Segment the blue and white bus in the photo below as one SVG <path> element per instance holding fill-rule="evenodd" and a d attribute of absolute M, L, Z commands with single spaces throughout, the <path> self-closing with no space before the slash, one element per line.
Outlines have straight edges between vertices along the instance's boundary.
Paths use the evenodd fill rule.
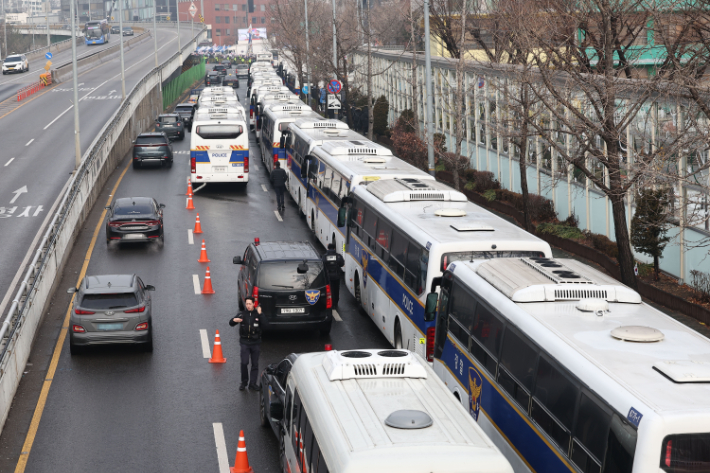
<path fill-rule="evenodd" d="M 488 211 L 468 201 L 465 195 L 437 181 L 411 178 L 379 180 L 352 188 L 346 202 L 340 207 L 337 223 L 346 235 L 345 280 L 348 289 L 393 346 L 412 350 L 432 361 L 434 342 L 434 309 L 425 314 L 426 294 L 431 291 L 433 278 L 439 278 L 450 262 L 464 259 L 508 258 L 517 257 L 552 257 L 551 248 L 547 243 Z"/>
<path fill-rule="evenodd" d="M 294 97 L 290 92 L 288 88 L 282 85 L 265 85 L 254 89 L 251 101 L 254 107 L 254 116 L 255 124 L 254 129 L 257 142 L 260 140 L 260 132 L 258 124 L 261 112 L 263 108 L 265 97 L 269 96 L 271 100 L 279 98 L 283 99 L 285 102 L 290 100 L 295 103 Z"/>
<path fill-rule="evenodd" d="M 255 79 L 247 89 L 246 101 L 249 105 L 249 124 L 251 129 L 255 128 L 256 118 L 256 103 L 254 99 L 254 96 L 259 87 L 266 86 L 281 86 L 281 81 L 277 76 L 272 78 L 261 78 Z"/>
<path fill-rule="evenodd" d="M 574 259 L 517 258 L 505 260 L 451 262 L 441 280 L 434 351 L 434 370 L 506 456 L 517 472 L 576 473 L 710 472 L 710 340 L 643 302 L 637 293 L 612 278 Z"/>
<path fill-rule="evenodd" d="M 103 44 L 108 43 L 110 39 L 110 27 L 106 19 L 86 22 L 84 27 L 85 45 Z"/>
<path fill-rule="evenodd" d="M 284 104 L 281 100 L 275 101 L 271 101 L 267 103 L 260 118 L 260 122 L 257 122 L 257 131 L 260 131 L 262 136 L 260 143 L 262 159 L 269 173 L 271 173 L 276 162 L 280 162 L 281 169 L 287 170 L 287 157 L 285 149 L 281 145 L 281 141 L 282 133 L 288 128 L 289 124 L 301 118 L 321 118 L 310 107 L 300 101 L 297 97 L 289 93 L 289 96 L 295 99 L 297 103 L 291 103 L 289 98 Z"/>
<path fill-rule="evenodd" d="M 246 122 L 241 111 L 235 107 L 232 116 L 223 117 L 230 112 L 224 113 L 224 109 L 215 109 L 208 119 L 193 120 L 190 149 L 190 181 L 193 185 L 220 182 L 227 182 L 247 184 L 249 179 L 249 142 Z"/>

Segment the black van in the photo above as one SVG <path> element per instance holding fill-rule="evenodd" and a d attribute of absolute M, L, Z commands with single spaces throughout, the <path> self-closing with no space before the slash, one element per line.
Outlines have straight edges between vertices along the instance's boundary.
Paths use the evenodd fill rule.
<path fill-rule="evenodd" d="M 330 283 L 321 258 L 309 242 L 288 242 L 282 241 L 260 242 L 258 238 L 245 249 L 244 256 L 235 256 L 232 263 L 241 265 L 238 277 L 239 308 L 243 310 L 245 297 L 251 296 L 255 299 L 255 303 L 262 306 L 263 328 L 266 330 L 278 328 L 313 328 L 324 334 L 330 333 L 332 321 L 332 304 Z"/>

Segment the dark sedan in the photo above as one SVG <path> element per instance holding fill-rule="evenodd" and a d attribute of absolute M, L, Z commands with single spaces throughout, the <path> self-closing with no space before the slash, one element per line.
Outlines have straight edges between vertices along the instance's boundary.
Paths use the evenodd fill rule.
<path fill-rule="evenodd" d="M 135 242 L 158 241 L 161 246 L 164 242 L 163 219 L 163 212 L 164 204 L 159 204 L 155 199 L 146 197 L 129 197 L 115 200 L 112 206 L 107 207 L 106 239 L 107 245 L 113 240 L 121 242 Z"/>
<path fill-rule="evenodd" d="M 133 165 L 134 169 L 140 168 L 143 163 L 156 163 L 161 165 L 166 164 L 172 167 L 173 159 L 173 151 L 166 134 L 162 132 L 152 132 L 140 134 L 133 143 Z"/>
<path fill-rule="evenodd" d="M 213 72 L 216 72 L 223 76 L 225 76 L 227 73 L 227 68 L 226 66 L 221 64 L 218 64 L 213 67 Z"/>
<path fill-rule="evenodd" d="M 156 131 L 160 131 L 166 134 L 170 138 L 176 138 L 174 139 L 184 140 L 185 136 L 185 130 L 182 118 L 178 113 L 171 113 L 169 114 L 160 114 L 156 120 Z"/>
<path fill-rule="evenodd" d="M 124 27 L 123 30 L 123 36 L 133 36 L 134 34 L 132 27 Z"/>
<path fill-rule="evenodd" d="M 209 72 L 206 77 L 205 80 L 205 86 L 218 86 L 222 84 L 222 77 L 219 73 L 213 72 Z"/>
<path fill-rule="evenodd" d="M 231 87 L 235 89 L 239 87 L 239 80 L 236 74 L 229 72 L 223 79 L 222 85 Z"/>

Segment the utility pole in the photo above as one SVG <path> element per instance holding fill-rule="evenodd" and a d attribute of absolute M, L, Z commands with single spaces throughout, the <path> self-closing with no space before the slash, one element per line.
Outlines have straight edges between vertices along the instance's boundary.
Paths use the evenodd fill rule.
<path fill-rule="evenodd" d="M 48 49 L 51 45 L 50 25 L 49 21 L 50 3 L 46 0 L 43 4 L 45 11 L 47 31 L 47 43 Z"/>
<path fill-rule="evenodd" d="M 2 6 L 3 26 L 4 40 L 4 44 L 5 58 L 8 54 L 7 45 L 7 26 L 6 15 L 4 7 L 5 3 L 5 0 L 2 0 Z"/>
<path fill-rule="evenodd" d="M 305 19 L 306 41 L 306 58 L 307 80 L 307 89 L 308 91 L 306 95 L 307 100 L 307 104 L 310 108 L 311 96 L 311 81 L 310 77 L 309 54 L 309 35 L 308 16 L 307 1 L 309 0 L 304 0 L 305 10 Z"/>
<path fill-rule="evenodd" d="M 154 49 L 155 61 L 155 66 L 157 69 L 159 65 L 158 60 L 158 54 L 157 31 L 157 0 L 153 0 L 154 11 L 153 22 Z"/>
<path fill-rule="evenodd" d="M 181 62 L 182 61 L 181 46 L 180 35 L 180 31 L 179 10 L 179 0 L 175 0 L 176 5 L 176 9 L 177 31 L 178 52 L 180 55 Z"/>
<path fill-rule="evenodd" d="M 424 0 L 424 4 L 425 48 L 426 89 L 426 128 L 428 147 L 428 173 L 435 176 L 434 144 L 433 141 L 433 126 L 434 128 L 433 113 L 432 87 L 431 66 L 430 35 L 429 16 L 429 0 Z"/>
<path fill-rule="evenodd" d="M 120 47 L 120 62 L 121 76 L 122 98 L 122 102 L 126 100 L 125 79 L 124 52 L 123 29 L 123 20 L 122 5 L 125 0 L 118 0 L 119 6 L 119 13 Z"/>
<path fill-rule="evenodd" d="M 74 14 L 75 10 L 75 0 L 70 0 L 70 7 L 72 38 L 72 54 L 73 76 L 73 99 L 75 135 L 75 170 L 78 170 L 82 158 L 81 154 L 80 131 L 78 88 L 78 74 L 75 24 L 76 22 Z"/>
<path fill-rule="evenodd" d="M 337 47 L 337 41 L 336 18 L 336 7 L 335 0 L 332 0 L 333 27 L 333 61 L 334 69 L 333 78 L 338 81 L 338 70 Z M 339 111 L 335 109 L 333 111 L 333 118 L 338 119 Z M 327 105 L 327 99 L 326 102 Z"/>

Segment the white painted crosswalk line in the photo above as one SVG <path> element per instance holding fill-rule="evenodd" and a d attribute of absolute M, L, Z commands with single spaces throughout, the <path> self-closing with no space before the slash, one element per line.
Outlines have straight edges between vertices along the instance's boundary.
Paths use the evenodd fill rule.
<path fill-rule="evenodd" d="M 230 473 L 229 461 L 228 461 L 226 445 L 223 429 L 222 423 L 213 423 L 213 428 L 218 459 L 219 473 Z"/>
<path fill-rule="evenodd" d="M 193 245 L 194 243 L 193 231 L 192 229 L 188 229 L 188 241 L 190 245 Z"/>
<path fill-rule="evenodd" d="M 341 322 L 343 321 L 339 314 L 338 314 L 337 310 L 333 309 L 332 312 L 333 317 L 336 321 Z"/>
<path fill-rule="evenodd" d="M 281 216 L 278 211 L 274 211 L 275 214 L 277 219 L 279 222 L 283 222 L 283 220 Z"/>
<path fill-rule="evenodd" d="M 268 191 L 265 185 L 263 184 L 261 184 L 261 186 L 264 192 L 268 192 Z"/>
<path fill-rule="evenodd" d="M 209 344 L 208 335 L 206 329 L 200 329 L 199 332 L 200 332 L 201 346 L 203 355 L 204 356 L 202 357 L 207 359 L 211 358 L 210 346 Z"/>
<path fill-rule="evenodd" d="M 195 294 L 201 294 L 201 290 L 199 276 L 195 274 L 193 274 L 193 285 Z"/>

